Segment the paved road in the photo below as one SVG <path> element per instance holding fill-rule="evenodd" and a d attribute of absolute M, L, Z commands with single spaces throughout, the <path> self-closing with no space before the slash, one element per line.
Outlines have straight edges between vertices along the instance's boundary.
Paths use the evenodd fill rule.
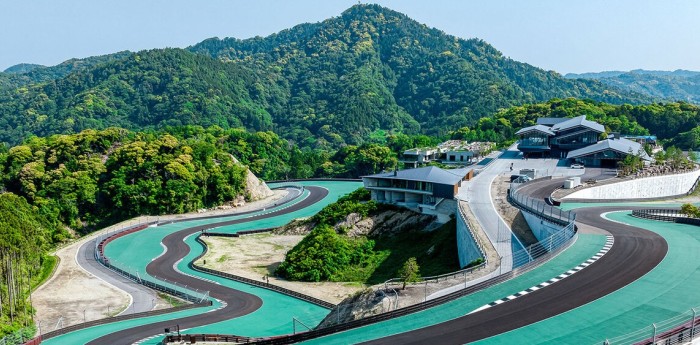
<path fill-rule="evenodd" d="M 129 344 L 156 334 L 162 333 L 164 328 L 179 324 L 181 329 L 186 329 L 230 319 L 248 314 L 258 309 L 262 304 L 262 300 L 257 296 L 229 288 L 221 285 L 184 275 L 175 270 L 174 265 L 189 253 L 190 249 L 184 242 L 185 237 L 209 228 L 243 223 L 286 214 L 305 208 L 321 200 L 328 194 L 328 189 L 309 186 L 305 187 L 311 194 L 302 201 L 281 210 L 261 215 L 252 216 L 244 219 L 239 219 L 197 226 L 185 229 L 167 236 L 163 239 L 163 244 L 167 248 L 167 252 L 153 261 L 146 267 L 146 271 L 152 276 L 157 276 L 172 281 L 185 282 L 192 289 L 203 291 L 209 291 L 211 297 L 218 299 L 224 303 L 224 307 L 215 311 L 183 318 L 140 326 L 105 335 L 88 343 L 96 345 L 100 344 Z"/>
<path fill-rule="evenodd" d="M 482 311 L 440 324 L 370 342 L 372 344 L 419 344 L 428 343 L 451 344 L 461 344 L 482 339 L 518 328 L 556 315 L 585 304 L 619 289 L 641 277 L 659 264 L 668 251 L 667 243 L 661 236 L 646 230 L 605 220 L 599 215 L 604 212 L 626 209 L 631 207 L 598 207 L 582 209 L 576 212 L 581 233 L 608 233 L 614 235 L 615 243 L 609 252 L 593 264 L 571 276 L 547 287 L 513 300 Z M 550 188 L 559 181 L 539 184 L 543 188 Z"/>
<path fill-rule="evenodd" d="M 95 259 L 95 244 L 111 234 L 109 233 L 82 244 L 78 251 L 76 258 L 78 263 L 83 269 L 123 291 L 131 296 L 131 302 L 129 306 L 119 314 L 136 313 L 154 310 L 157 297 L 157 292 L 145 286 L 124 277 L 100 264 Z M 288 189 L 287 195 L 271 204 L 262 205 L 261 210 L 265 207 L 275 206 L 284 204 L 292 200 L 301 195 L 301 191 L 297 189 Z M 196 217 L 176 220 L 189 220 L 226 217 L 236 215 L 246 215 L 260 210 L 252 210 L 250 211 Z"/>
<path fill-rule="evenodd" d="M 79 265 L 85 270 L 119 289 L 124 291 L 131 296 L 131 304 L 124 310 L 120 314 L 145 312 L 154 309 L 157 298 L 157 293 L 153 290 L 124 277 L 105 267 L 95 260 L 95 242 L 99 243 L 102 237 L 98 237 L 83 244 L 79 249 L 76 258 Z"/>

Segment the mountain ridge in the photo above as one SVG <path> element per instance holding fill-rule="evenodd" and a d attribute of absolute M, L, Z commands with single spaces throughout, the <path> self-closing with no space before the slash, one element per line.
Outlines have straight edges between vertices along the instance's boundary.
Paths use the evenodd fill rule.
<path fill-rule="evenodd" d="M 0 141 L 16 143 L 31 135 L 78 132 L 83 129 L 121 126 L 130 129 L 186 124 L 213 125 L 261 130 L 271 129 L 286 138 L 307 147 L 331 147 L 363 143 L 372 132 L 383 131 L 442 135 L 457 128 L 473 125 L 481 118 L 490 116 L 502 108 L 556 98 L 576 97 L 616 103 L 644 103 L 655 99 L 632 92 L 624 92 L 596 81 L 564 79 L 561 75 L 504 57 L 497 49 L 480 39 L 461 39 L 415 21 L 405 15 L 377 5 L 355 5 L 338 16 L 316 23 L 301 24 L 268 36 L 242 40 L 233 38 L 211 38 L 184 49 L 155 49 L 136 53 L 122 52 L 123 56 L 107 55 L 92 65 L 78 68 L 54 79 L 49 78 L 8 90 L 0 98 Z M 26 74 L 37 73 L 46 69 L 36 68 Z"/>

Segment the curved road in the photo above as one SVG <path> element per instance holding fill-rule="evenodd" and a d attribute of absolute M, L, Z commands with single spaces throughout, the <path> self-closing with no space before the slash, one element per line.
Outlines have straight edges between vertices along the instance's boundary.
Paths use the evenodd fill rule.
<path fill-rule="evenodd" d="M 415 344 L 431 342 L 443 344 L 462 344 L 479 340 L 518 328 L 559 314 L 593 301 L 619 289 L 638 279 L 658 265 L 668 252 L 668 245 L 662 237 L 650 231 L 606 220 L 600 216 L 605 212 L 634 209 L 628 207 L 595 207 L 576 210 L 578 228 L 581 233 L 612 234 L 616 241 L 609 252 L 599 260 L 577 273 L 544 288 L 491 308 L 443 323 L 428 327 L 368 342 L 374 344 Z M 564 179 L 536 181 L 519 189 L 535 198 L 546 198 L 552 191 L 560 186 Z"/>
<path fill-rule="evenodd" d="M 164 328 L 179 324 L 181 329 L 185 329 L 230 319 L 248 314 L 258 309 L 263 304 L 259 297 L 213 283 L 184 275 L 175 270 L 174 265 L 187 255 L 191 249 L 183 242 L 186 237 L 209 228 L 242 223 L 290 213 L 307 207 L 321 200 L 329 193 L 325 188 L 307 186 L 310 194 L 307 198 L 289 207 L 271 213 L 217 223 L 191 227 L 166 236 L 163 242 L 167 249 L 166 254 L 159 257 L 147 266 L 146 271 L 152 276 L 157 276 L 172 281 L 185 282 L 190 288 L 209 292 L 210 296 L 224 302 L 224 307 L 214 311 L 188 317 L 149 324 L 108 334 L 92 341 L 87 344 L 129 344 L 156 334 L 163 333 Z"/>

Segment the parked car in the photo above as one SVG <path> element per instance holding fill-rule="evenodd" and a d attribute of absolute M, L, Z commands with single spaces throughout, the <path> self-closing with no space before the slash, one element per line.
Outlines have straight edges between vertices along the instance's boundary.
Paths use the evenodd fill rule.
<path fill-rule="evenodd" d="M 521 183 L 527 182 L 533 179 L 526 175 L 515 174 L 510 176 L 510 182 Z"/>
<path fill-rule="evenodd" d="M 575 163 L 571 165 L 571 169 L 585 169 L 584 164 L 579 163 Z"/>

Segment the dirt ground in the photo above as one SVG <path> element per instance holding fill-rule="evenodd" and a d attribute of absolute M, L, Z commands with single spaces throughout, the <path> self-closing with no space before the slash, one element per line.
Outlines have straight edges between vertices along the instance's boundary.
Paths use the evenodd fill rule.
<path fill-rule="evenodd" d="M 285 254 L 303 239 L 304 235 L 276 235 L 269 233 L 263 233 L 232 238 L 214 237 L 203 238 L 209 249 L 206 255 L 197 262 L 197 264 L 220 271 L 262 281 L 263 276 L 268 275 L 270 284 L 276 285 L 314 297 L 334 304 L 338 303 L 348 296 L 358 291 L 365 289 L 365 285 L 357 283 L 327 282 L 312 283 L 288 281 L 274 276 L 274 271 L 284 259 Z"/>
<path fill-rule="evenodd" d="M 537 240 L 530 229 L 520 210 L 509 203 L 507 197 L 507 191 L 510 185 L 510 176 L 501 174 L 495 178 L 491 186 L 491 193 L 494 198 L 493 202 L 497 210 L 505 222 L 518 237 L 526 246 L 537 242 Z"/>
<path fill-rule="evenodd" d="M 80 246 L 98 235 L 140 222 L 153 221 L 154 216 L 135 218 L 92 233 L 58 249 L 54 254 L 59 257 L 60 261 L 52 277 L 33 292 L 31 297 L 36 313 L 35 319 L 44 332 L 52 330 L 57 327 L 61 318 L 63 327 L 79 323 L 116 315 L 128 308 L 131 302 L 131 297 L 125 292 L 105 282 L 82 269 L 76 261 L 76 255 Z M 265 199 L 249 203 L 231 210 L 215 210 L 199 213 L 159 216 L 158 220 L 177 219 L 183 219 L 209 215 L 216 215 L 233 214 L 263 207 L 285 197 L 287 191 L 274 191 L 274 195 Z M 165 299 L 157 298 L 155 309 L 167 308 L 171 306 Z"/>

